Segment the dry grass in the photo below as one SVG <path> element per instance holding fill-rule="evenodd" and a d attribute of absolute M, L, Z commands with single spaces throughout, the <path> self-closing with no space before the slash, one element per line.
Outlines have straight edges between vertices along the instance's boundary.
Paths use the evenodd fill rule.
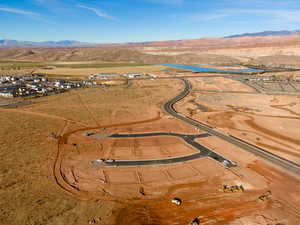
<path fill-rule="evenodd" d="M 52 168 L 56 151 L 56 143 L 53 141 L 47 141 L 47 135 L 51 132 L 57 132 L 61 130 L 64 124 L 60 121 L 38 117 L 30 115 L 21 115 L 17 113 L 8 112 L 1 110 L 0 122 L 1 126 L 0 133 L 1 150 L 0 153 L 2 161 L 0 165 L 0 224 L 11 225 L 22 225 L 26 224 L 30 225 L 43 224 L 47 225 L 62 224 L 88 224 L 89 219 L 101 217 L 107 221 L 103 224 L 110 224 L 109 218 L 105 218 L 110 212 L 114 204 L 109 202 L 103 203 L 90 202 L 88 203 L 79 201 L 71 196 L 67 195 L 56 185 L 52 175 Z"/>
<path fill-rule="evenodd" d="M 213 77 L 209 78 L 199 78 L 189 79 L 192 85 L 195 90 L 202 90 L 219 91 L 224 92 L 228 91 L 247 92 L 254 92 L 256 91 L 252 88 L 238 81 L 226 78 L 220 77 Z"/>
<path fill-rule="evenodd" d="M 156 115 L 159 110 L 158 106 L 160 107 L 166 100 L 176 94 L 176 88 L 174 84 L 180 85 L 178 81 L 170 82 L 166 80 L 157 80 L 153 81 L 149 80 L 145 81 L 134 81 L 131 87 L 128 88 L 124 86 L 115 86 L 104 88 L 97 88 L 79 89 L 58 95 L 54 96 L 50 96 L 34 100 L 36 103 L 25 107 L 28 111 L 53 115 L 90 125 L 95 125 L 95 119 L 101 123 L 105 122 L 108 123 L 113 121 L 118 122 L 122 121 L 127 122 L 131 120 L 148 119 Z M 169 91 L 173 89 L 175 91 Z"/>
<path fill-rule="evenodd" d="M 82 202 L 64 192 L 56 183 L 53 177 L 52 171 L 56 154 L 57 142 L 47 138 L 51 132 L 60 133 L 65 125 L 64 119 L 77 121 L 94 126 L 98 123 L 103 124 L 136 121 L 142 118 L 150 119 L 156 116 L 163 102 L 175 94 L 179 81 L 172 84 L 167 81 L 137 81 L 130 88 L 120 87 L 80 89 L 54 96 L 50 96 L 34 100 L 34 104 L 19 109 L 0 109 L 0 143 L 1 149 L 0 154 L 2 161 L 0 165 L 0 224 L 11 225 L 21 225 L 26 224 L 30 225 L 83 224 L 88 224 L 88 220 L 101 217 L 101 225 L 114 224 L 114 210 L 118 209 L 119 205 L 111 202 Z M 71 124 L 69 130 L 84 126 L 80 123 Z"/>

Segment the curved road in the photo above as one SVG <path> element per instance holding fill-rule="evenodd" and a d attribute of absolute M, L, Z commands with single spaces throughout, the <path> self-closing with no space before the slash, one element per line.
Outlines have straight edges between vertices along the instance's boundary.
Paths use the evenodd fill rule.
<path fill-rule="evenodd" d="M 229 136 L 217 131 L 212 127 L 203 123 L 197 121 L 187 116 L 181 114 L 177 112 L 174 108 L 174 104 L 186 97 L 190 92 L 192 88 L 191 84 L 184 78 L 175 77 L 172 79 L 178 79 L 182 81 L 185 86 L 183 90 L 175 97 L 164 104 L 164 110 L 176 118 L 190 124 L 201 130 L 208 133 L 203 135 L 215 136 L 257 156 L 258 156 L 297 175 L 300 175 L 300 165 L 291 161 L 274 154 L 266 150 L 240 139 L 229 134 Z M 162 136 L 176 136 L 182 138 L 189 144 L 200 151 L 200 153 L 192 154 L 193 155 L 179 157 L 155 160 L 118 160 L 111 162 L 104 163 L 108 166 L 133 166 L 144 165 L 167 164 L 182 162 L 199 158 L 204 157 L 210 157 L 224 164 L 228 167 L 233 167 L 237 164 L 231 161 L 232 160 L 227 159 L 211 150 L 194 141 L 197 135 L 191 135 L 171 133 L 143 133 L 141 134 L 115 134 L 110 136 L 110 138 L 137 138 L 141 137 Z"/>
<path fill-rule="evenodd" d="M 114 134 L 108 137 L 111 138 L 139 138 L 159 136 L 172 136 L 176 137 L 181 138 L 187 143 L 192 146 L 200 152 L 193 154 L 184 156 L 169 158 L 162 159 L 146 160 L 116 160 L 112 162 L 105 162 L 105 166 L 137 166 L 148 165 L 169 164 L 178 163 L 205 157 L 209 157 L 223 164 L 228 167 L 232 167 L 236 166 L 236 164 L 227 159 L 211 150 L 200 144 L 194 140 L 198 138 L 204 138 L 212 135 L 207 133 L 201 134 L 196 134 L 190 135 L 186 134 L 170 133 L 160 132 L 158 133 L 151 133 L 129 134 Z M 226 165 L 223 163 L 226 162 Z"/>
<path fill-rule="evenodd" d="M 218 137 L 242 149 L 252 153 L 255 155 L 265 159 L 276 165 L 277 165 L 297 175 L 300 175 L 300 165 L 295 163 L 291 161 L 276 155 L 266 150 L 246 142 L 242 140 L 232 136 L 228 136 L 222 133 L 215 130 L 211 127 L 207 125 L 194 120 L 177 112 L 173 107 L 175 103 L 181 100 L 189 94 L 192 87 L 188 81 L 184 79 L 179 79 L 184 82 L 185 87 L 183 91 L 182 91 L 174 98 L 167 102 L 164 106 L 165 111 L 166 111 L 173 116 L 194 126 L 201 130 L 206 132 L 211 135 Z"/>

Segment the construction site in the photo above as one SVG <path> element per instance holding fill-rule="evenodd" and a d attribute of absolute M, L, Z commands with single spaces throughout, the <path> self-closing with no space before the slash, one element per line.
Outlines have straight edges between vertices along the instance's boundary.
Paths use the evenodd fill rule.
<path fill-rule="evenodd" d="M 0 102 L 0 225 L 300 225 L 300 7 L 299 0 L 248 0 L 244 1 L 222 0 L 97 0 L 0 0 Z"/>
<path fill-rule="evenodd" d="M 299 97 L 294 93 L 290 95 L 261 93 L 246 82 L 240 82 L 241 75 L 205 74 L 160 72 L 154 77 L 136 77 L 130 81 L 130 85 L 114 86 L 107 88 L 97 86 L 86 89 L 75 89 L 65 93 L 32 100 L 32 104 L 18 107 L 0 109 L 3 127 L 3 147 L 17 149 L 21 146 L 32 146 L 24 149 L 40 159 L 26 157 L 18 161 L 20 168 L 28 163 L 32 165 L 32 171 L 40 171 L 29 179 L 28 187 L 46 185 L 56 196 L 65 195 L 61 208 L 56 208 L 60 203 L 49 203 L 42 200 L 37 203 L 54 209 L 45 214 L 42 209 L 31 208 L 32 212 L 38 214 L 36 218 L 27 218 L 26 223 L 36 222 L 50 224 L 58 219 L 70 223 L 71 217 L 63 214 L 56 216 L 63 209 L 67 215 L 76 215 L 77 221 L 83 224 L 116 224 L 120 225 L 163 224 L 185 224 L 189 225 L 204 224 L 237 225 L 242 224 L 283 225 L 295 225 L 300 221 L 299 200 L 299 190 L 295 187 L 299 185 L 299 142 L 297 132 L 299 125 Z M 30 195 L 21 201 L 14 197 L 21 189 L 24 179 L 20 171 L 15 170 L 17 180 L 1 188 L 7 192 L 7 198 L 14 198 L 21 206 L 19 210 L 29 212 L 25 205 L 33 200 Z M 3 208 L 0 222 L 10 224 L 13 220 L 12 214 Z M 14 137 L 20 138 L 18 142 L 13 142 L 9 130 L 11 126 L 15 126 Z M 94 208 L 84 215 L 80 213 L 85 204 Z M 46 190 L 40 193 L 42 199 L 53 199 Z M 4 171 L 9 168 L 9 160 L 2 165 Z M 18 152 L 9 152 L 4 157 L 13 157 Z M 24 131 L 28 132 L 28 137 L 23 137 Z M 46 120 L 47 126 L 39 126 Z M 75 198 L 81 203 L 73 204 Z M 3 179 L 10 179 L 7 175 Z M 15 207 L 11 205 L 6 209 Z"/>

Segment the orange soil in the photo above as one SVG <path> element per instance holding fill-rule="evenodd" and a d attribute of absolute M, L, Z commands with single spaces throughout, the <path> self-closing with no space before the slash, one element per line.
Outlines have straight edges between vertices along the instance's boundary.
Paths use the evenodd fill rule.
<path fill-rule="evenodd" d="M 197 216 L 206 224 L 233 224 L 240 218 L 242 224 L 246 224 L 244 218 L 258 215 L 262 217 L 268 216 L 273 224 L 283 222 L 293 225 L 293 221 L 299 221 L 299 202 L 297 186 L 299 181 L 258 160 L 253 156 L 229 145 L 216 140 L 212 137 L 198 141 L 212 148 L 216 151 L 238 162 L 242 167 L 229 170 L 225 169 L 223 165 L 209 158 L 205 158 L 178 164 L 121 168 L 109 167 L 93 167 L 90 162 L 96 158 L 116 156 L 123 159 L 146 158 L 155 158 L 185 154 L 194 150 L 176 138 L 163 138 L 123 139 L 105 139 L 96 141 L 81 135 L 86 131 L 103 131 L 103 127 L 107 133 L 135 133 L 169 131 L 181 133 L 198 133 L 194 128 L 170 117 L 161 112 L 161 103 L 150 109 L 150 111 L 135 118 L 131 115 L 122 117 L 122 120 L 115 115 L 108 120 L 107 125 L 103 125 L 105 121 L 98 122 L 97 109 L 93 102 L 83 101 L 81 105 L 86 110 L 93 125 L 85 126 L 73 120 L 65 119 L 65 123 L 60 132 L 60 137 L 58 141 L 57 152 L 53 173 L 57 184 L 64 190 L 83 200 L 106 200 L 120 202 L 125 208 L 115 214 L 118 225 L 163 224 L 187 224 Z M 218 113 L 210 113 L 216 124 L 221 127 L 235 129 L 241 129 L 230 120 L 237 115 L 236 121 L 247 122 L 252 115 L 245 116 L 239 112 L 223 112 L 222 116 L 218 117 Z M 242 184 L 246 191 L 242 193 L 224 193 L 220 190 L 223 184 L 236 185 Z M 257 198 L 268 190 L 272 190 L 273 196 L 271 200 L 262 202 Z M 171 204 L 170 199 L 174 197 L 180 197 L 184 203 L 179 207 Z M 150 154 L 146 145 L 151 146 Z M 111 123 L 111 121 L 121 121 L 123 122 Z M 291 194 L 285 195 L 282 190 Z M 289 181 L 293 186 L 287 186 Z M 137 150 L 138 145 L 143 147 Z M 142 188 L 144 195 L 140 192 Z"/>
<path fill-rule="evenodd" d="M 215 127 L 221 131 L 245 140 L 262 147 L 274 153 L 298 163 L 300 162 L 300 153 L 299 149 L 300 141 L 298 131 L 300 128 L 300 104 L 298 96 L 277 96 L 275 97 L 267 95 L 217 94 L 210 95 L 194 93 L 181 102 L 176 105 L 178 111 L 190 116 L 194 119 L 201 121 Z M 203 105 L 209 109 L 207 112 L 202 112 L 195 103 Z M 276 98 L 276 105 L 273 103 Z M 284 102 L 287 104 L 279 104 Z"/>
<path fill-rule="evenodd" d="M 225 91 L 223 92 L 229 91 L 248 92 L 254 92 L 256 91 L 252 88 L 240 82 L 231 79 L 220 77 L 214 78 L 216 77 L 211 77 L 213 78 L 197 78 L 189 79 L 189 80 L 192 85 L 193 89 L 197 90 L 201 90 L 220 91 Z"/>

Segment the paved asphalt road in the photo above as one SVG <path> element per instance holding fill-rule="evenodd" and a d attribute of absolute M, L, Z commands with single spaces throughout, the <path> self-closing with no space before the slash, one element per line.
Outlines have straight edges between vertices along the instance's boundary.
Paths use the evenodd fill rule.
<path fill-rule="evenodd" d="M 174 104 L 182 99 L 187 96 L 192 88 L 190 83 L 186 80 L 182 78 L 181 80 L 184 82 L 185 86 L 184 90 L 179 93 L 176 97 L 167 102 L 164 106 L 165 111 L 166 111 L 173 116 L 194 126 L 203 131 L 204 131 L 213 136 L 216 136 L 230 143 L 239 147 L 240 148 L 252 153 L 273 163 L 274 164 L 279 166 L 287 170 L 296 174 L 296 175 L 300 175 L 300 165 L 281 157 L 276 155 L 261 148 L 253 145 L 237 138 L 232 136 L 228 136 L 222 133 L 215 130 L 211 127 L 199 122 L 194 120 L 179 113 L 173 108 Z"/>
<path fill-rule="evenodd" d="M 186 134 L 170 133 L 160 132 L 158 133 L 151 133 L 129 134 L 114 134 L 108 137 L 113 138 L 140 138 L 144 137 L 165 136 L 172 136 L 181 138 L 200 152 L 199 153 L 183 156 L 163 159 L 145 160 L 117 160 L 110 162 L 105 163 L 106 166 L 135 166 L 150 165 L 169 164 L 178 163 L 205 157 L 209 157 L 221 163 L 226 162 L 226 167 L 232 167 L 236 166 L 236 164 L 227 159 L 211 150 L 200 144 L 195 141 L 195 139 L 200 138 L 205 138 L 211 135 L 206 133 L 202 134 L 196 134 L 194 135 Z"/>
<path fill-rule="evenodd" d="M 191 84 L 185 79 L 189 77 L 177 77 L 170 77 L 156 78 L 154 79 L 180 79 L 185 84 L 185 88 L 175 97 L 167 102 L 164 106 L 164 110 L 176 118 L 192 125 L 196 127 L 200 130 L 207 132 L 209 135 L 218 137 L 240 148 L 264 159 L 293 173 L 300 176 L 300 165 L 291 161 L 274 154 L 266 150 L 259 147 L 246 142 L 236 137 L 229 135 L 229 136 L 217 131 L 212 127 L 194 120 L 193 119 L 179 113 L 173 107 L 175 103 L 181 100 L 187 96 L 190 92 L 192 88 Z M 130 161 L 116 161 L 112 163 L 107 163 L 107 165 L 117 166 L 136 165 L 143 165 L 166 164 L 180 162 L 194 159 L 204 157 L 201 153 L 198 153 L 193 155 L 170 159 L 152 160 Z M 210 154 L 205 155 L 215 159 L 219 161 L 226 159 L 219 155 L 214 152 L 208 148 Z M 204 152 L 206 148 L 198 143 L 193 140 L 189 140 L 189 143 L 203 152 Z M 234 166 L 234 163 L 228 159 L 230 166 Z M 149 79 L 153 79 L 151 78 L 139 78 L 135 80 Z M 218 75 L 214 77 L 224 77 L 219 75 Z M 195 76 L 191 76 L 191 78 L 195 78 Z M 141 135 L 135 136 L 137 137 Z"/>

